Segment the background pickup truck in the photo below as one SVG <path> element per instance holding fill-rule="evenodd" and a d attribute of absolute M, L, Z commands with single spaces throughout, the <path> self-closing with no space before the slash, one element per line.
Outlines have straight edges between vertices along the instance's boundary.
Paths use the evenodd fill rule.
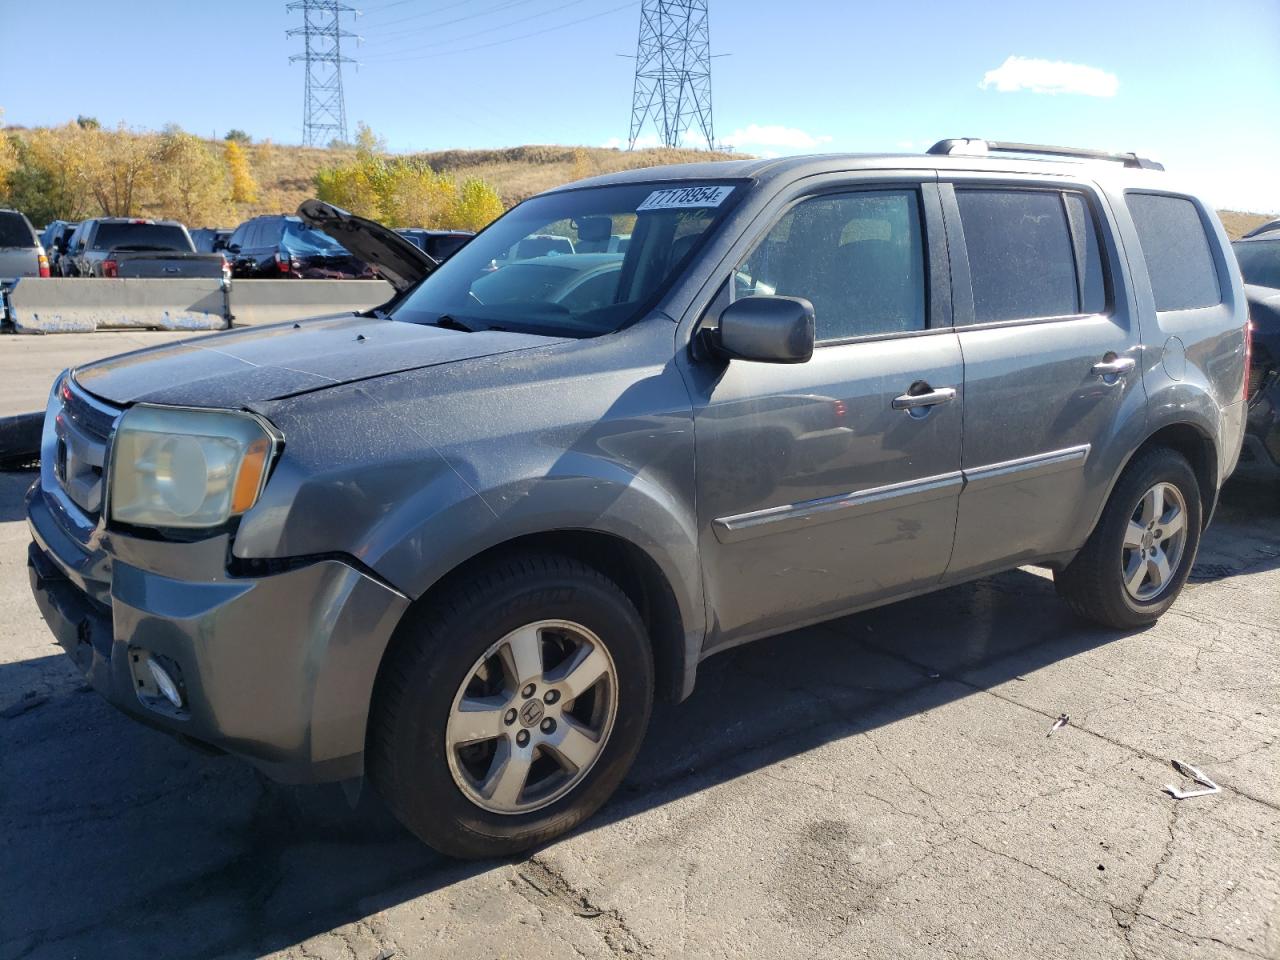
<path fill-rule="evenodd" d="M 67 252 L 59 261 L 61 275 L 69 277 L 165 278 L 224 277 L 227 271 L 226 262 L 221 253 L 197 253 L 186 227 L 177 222 L 118 218 L 99 218 L 83 221 L 71 236 Z"/>

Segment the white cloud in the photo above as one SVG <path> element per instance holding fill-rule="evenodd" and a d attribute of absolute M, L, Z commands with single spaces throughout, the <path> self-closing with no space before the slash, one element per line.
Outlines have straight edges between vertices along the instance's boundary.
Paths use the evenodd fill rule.
<path fill-rule="evenodd" d="M 1009 56 L 999 68 L 987 71 L 979 85 L 980 89 L 994 89 L 999 92 L 1027 91 L 1042 94 L 1075 94 L 1098 97 L 1113 97 L 1117 92 L 1120 83 L 1116 75 L 1096 67 L 1067 62 Z"/>
<path fill-rule="evenodd" d="M 762 125 L 753 123 L 744 128 L 739 128 L 721 140 L 725 144 L 743 150 L 778 148 L 794 150 L 813 149 L 832 141 L 832 137 L 828 135 L 815 135 L 800 129 L 778 125 Z"/>

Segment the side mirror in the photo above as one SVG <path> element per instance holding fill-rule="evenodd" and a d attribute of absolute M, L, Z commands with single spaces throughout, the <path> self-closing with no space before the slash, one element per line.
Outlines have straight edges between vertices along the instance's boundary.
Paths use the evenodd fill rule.
<path fill-rule="evenodd" d="M 784 363 L 804 363 L 812 357 L 815 343 L 815 320 L 813 305 L 807 299 L 783 296 L 752 296 L 735 301 L 722 311 L 714 340 L 717 351 L 727 358 L 759 362 Z"/>

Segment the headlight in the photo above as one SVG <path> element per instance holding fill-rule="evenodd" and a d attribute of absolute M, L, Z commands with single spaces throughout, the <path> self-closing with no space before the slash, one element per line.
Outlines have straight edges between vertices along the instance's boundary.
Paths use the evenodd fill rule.
<path fill-rule="evenodd" d="M 113 441 L 109 475 L 111 516 L 116 521 L 144 526 L 190 528 L 215 527 L 250 509 L 259 497 L 280 438 L 263 419 L 250 414 L 137 405 L 124 413 Z"/>

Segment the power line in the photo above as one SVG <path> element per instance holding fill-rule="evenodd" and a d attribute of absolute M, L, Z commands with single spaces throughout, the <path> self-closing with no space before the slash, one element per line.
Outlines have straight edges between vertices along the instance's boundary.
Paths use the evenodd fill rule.
<path fill-rule="evenodd" d="M 433 29 L 447 26 L 484 16 L 488 16 L 511 7 L 530 2 L 532 0 L 505 0 L 496 6 L 449 20 L 420 25 L 420 29 Z M 379 24 L 379 28 L 383 28 L 396 25 L 438 13 L 439 9 L 406 16 L 397 20 L 389 21 Z"/>
<path fill-rule="evenodd" d="M 335 139 L 342 143 L 347 141 L 347 127 L 341 65 L 354 61 L 341 53 L 341 40 L 355 35 L 341 29 L 340 18 L 343 13 L 354 13 L 353 8 L 336 0 L 295 0 L 286 5 L 288 12 L 303 11 L 303 27 L 288 29 L 287 36 L 302 36 L 304 43 L 304 52 L 290 56 L 290 62 L 304 61 L 306 74 L 305 79 L 303 138 L 305 146 L 324 145 Z"/>
<path fill-rule="evenodd" d="M 440 40 L 399 50 L 378 50 L 379 55 L 389 54 L 396 56 L 452 45 L 457 42 L 505 30 L 520 24 L 544 17 L 588 1 L 586 0 L 569 0 L 555 7 L 495 26 L 487 27 L 471 33 L 454 36 L 446 40 Z"/>
<path fill-rule="evenodd" d="M 708 0 L 643 0 L 639 33 L 628 149 L 633 149 L 646 122 L 652 121 L 666 147 L 681 146 L 689 129 L 696 123 L 710 150 L 715 145 L 712 115 Z"/>
<path fill-rule="evenodd" d="M 381 59 L 377 62 L 384 64 L 390 64 L 440 58 L 469 53 L 531 38 L 593 20 L 636 6 L 641 0 L 630 0 L 627 3 L 587 16 L 516 36 L 463 48 L 416 56 Z"/>

